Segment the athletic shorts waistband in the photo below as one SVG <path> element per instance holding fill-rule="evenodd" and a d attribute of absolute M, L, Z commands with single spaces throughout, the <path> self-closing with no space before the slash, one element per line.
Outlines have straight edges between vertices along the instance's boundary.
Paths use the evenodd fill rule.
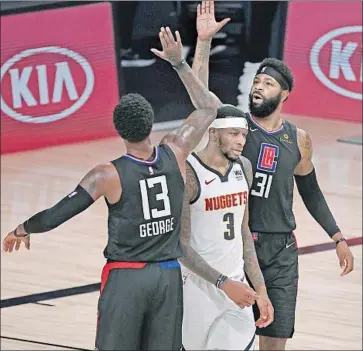
<path fill-rule="evenodd" d="M 111 265 L 112 265 L 111 269 L 114 268 L 118 268 L 122 269 L 123 268 L 128 269 L 126 268 L 133 269 L 139 269 L 143 268 L 147 265 L 158 265 L 162 268 L 180 268 L 180 264 L 178 260 L 171 260 L 155 262 L 151 262 L 131 261 L 118 261 L 110 259 L 107 259 L 107 261 L 106 266 Z"/>
<path fill-rule="evenodd" d="M 159 265 L 162 268 L 168 269 L 171 268 L 180 268 L 180 264 L 179 264 L 178 260 L 174 260 L 157 262 L 133 262 L 119 261 L 115 261 L 108 259 L 102 271 L 100 292 L 102 292 L 106 283 L 111 270 L 116 269 L 140 269 L 144 268 L 148 265 L 153 264 Z"/>

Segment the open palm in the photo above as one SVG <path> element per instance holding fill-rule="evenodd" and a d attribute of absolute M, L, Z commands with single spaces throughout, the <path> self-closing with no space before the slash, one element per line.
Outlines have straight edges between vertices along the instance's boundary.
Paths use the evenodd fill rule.
<path fill-rule="evenodd" d="M 173 35 L 169 27 L 162 27 L 159 33 L 159 37 L 161 45 L 163 50 L 161 51 L 154 48 L 150 49 L 154 54 L 164 60 L 169 61 L 173 65 L 178 64 L 182 59 L 182 51 L 183 47 L 180 35 L 178 31 L 175 32 L 176 40 L 175 40 Z"/>
<path fill-rule="evenodd" d="M 226 18 L 219 22 L 217 22 L 215 18 L 215 14 L 214 1 L 212 0 L 203 0 L 202 4 L 198 4 L 197 9 L 197 28 L 198 38 L 202 40 L 207 40 L 212 39 L 215 34 L 226 24 L 230 21 L 230 18 Z"/>

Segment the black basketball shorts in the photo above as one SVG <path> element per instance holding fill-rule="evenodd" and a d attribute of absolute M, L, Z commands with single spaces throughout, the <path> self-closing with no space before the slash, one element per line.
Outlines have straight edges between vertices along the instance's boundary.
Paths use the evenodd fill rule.
<path fill-rule="evenodd" d="M 101 293 L 98 304 L 98 319 L 96 337 L 96 350 L 180 350 L 182 345 L 183 291 L 180 264 L 176 261 L 163 262 L 147 264 L 139 262 L 115 262 L 106 264 L 102 272 Z"/>
<path fill-rule="evenodd" d="M 262 273 L 264 277 L 268 295 L 274 308 L 274 320 L 270 325 L 265 328 L 257 328 L 256 333 L 258 335 L 280 338 L 292 338 L 294 333 L 296 304 L 298 287 L 298 249 L 296 239 L 293 233 L 286 234 L 264 233 L 252 233 L 254 239 L 256 252 Z M 255 303 L 253 310 L 254 310 L 255 320 L 259 319 L 259 310 Z"/>

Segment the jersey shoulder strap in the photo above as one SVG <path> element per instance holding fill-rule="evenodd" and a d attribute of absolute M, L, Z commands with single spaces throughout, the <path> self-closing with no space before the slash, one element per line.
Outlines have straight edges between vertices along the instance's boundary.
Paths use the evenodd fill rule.
<path fill-rule="evenodd" d="M 237 162 L 241 167 L 245 178 L 248 186 L 249 190 L 251 189 L 252 185 L 249 180 L 246 169 L 245 169 L 243 160 L 246 159 L 244 156 L 240 156 L 237 161 Z"/>

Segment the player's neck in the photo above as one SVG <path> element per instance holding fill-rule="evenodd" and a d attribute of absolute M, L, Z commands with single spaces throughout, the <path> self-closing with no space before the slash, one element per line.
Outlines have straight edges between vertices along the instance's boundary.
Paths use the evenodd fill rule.
<path fill-rule="evenodd" d="M 269 132 L 274 131 L 280 128 L 283 123 L 283 120 L 280 114 L 280 111 L 276 110 L 274 113 L 266 117 L 261 118 L 253 116 L 252 117 L 254 122 L 256 123 Z"/>
<path fill-rule="evenodd" d="M 144 160 L 148 160 L 152 155 L 154 151 L 154 147 L 151 143 L 150 138 L 146 138 L 146 139 L 140 142 L 131 142 L 125 141 L 126 149 L 126 153 L 140 159 Z"/>
<path fill-rule="evenodd" d="M 208 166 L 218 171 L 223 174 L 226 172 L 229 166 L 230 162 L 221 152 L 212 145 L 207 145 L 204 149 L 199 152 L 198 155 L 203 162 Z"/>

